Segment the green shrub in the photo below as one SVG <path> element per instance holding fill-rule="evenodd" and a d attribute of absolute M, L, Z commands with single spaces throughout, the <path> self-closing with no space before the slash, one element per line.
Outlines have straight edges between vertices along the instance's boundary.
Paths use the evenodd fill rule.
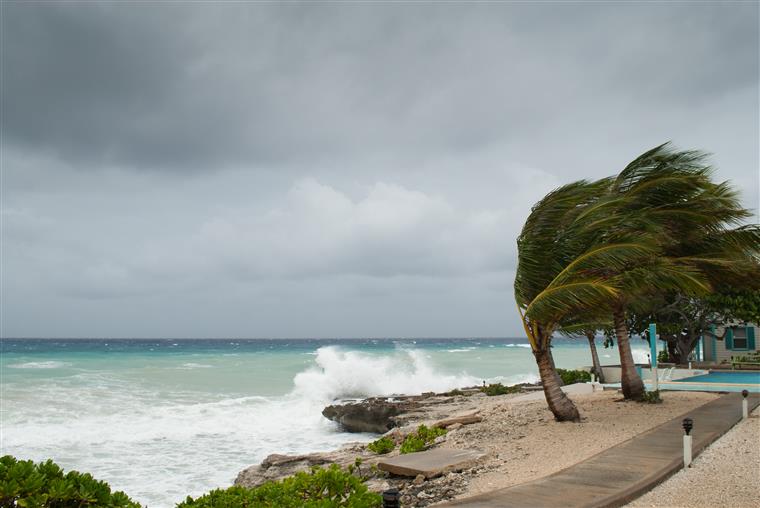
<path fill-rule="evenodd" d="M 583 370 L 577 370 L 559 369 L 558 367 L 557 371 L 564 385 L 568 385 L 576 383 L 585 382 L 591 382 L 591 373 L 587 371 Z"/>
<path fill-rule="evenodd" d="M 386 454 L 392 451 L 395 447 L 395 443 L 392 438 L 386 437 L 381 437 L 381 438 L 367 445 L 367 448 L 371 451 L 377 454 Z"/>
<path fill-rule="evenodd" d="M 640 400 L 640 402 L 652 404 L 662 403 L 663 401 L 660 395 L 659 389 L 654 391 L 645 391 Z"/>
<path fill-rule="evenodd" d="M 494 396 L 520 392 L 522 388 L 521 385 L 505 386 L 499 382 L 494 384 L 490 384 L 486 386 L 481 387 L 480 390 L 489 396 Z"/>
<path fill-rule="evenodd" d="M 400 447 L 400 453 L 404 454 L 422 451 L 434 441 L 438 437 L 446 434 L 447 430 L 436 427 L 429 428 L 424 425 L 420 425 L 416 432 L 407 435 Z"/>
<path fill-rule="evenodd" d="M 443 395 L 450 396 L 463 396 L 467 394 L 463 391 L 459 389 L 454 389 L 444 393 Z"/>
<path fill-rule="evenodd" d="M 657 362 L 659 362 L 666 363 L 670 361 L 669 354 L 667 350 L 662 350 L 658 352 L 657 357 Z"/>
<path fill-rule="evenodd" d="M 316 467 L 309 472 L 301 472 L 280 481 L 271 481 L 252 489 L 236 486 L 225 489 L 216 489 L 203 496 L 196 499 L 189 497 L 183 502 L 177 505 L 177 508 L 298 508 L 325 508 L 338 507 L 361 508 L 373 508 L 382 506 L 382 499 L 380 495 L 369 491 L 361 479 L 333 464 L 327 469 Z"/>
<path fill-rule="evenodd" d="M 117 508 L 140 508 L 139 504 L 133 501 L 124 492 L 113 492 L 107 483 L 94 479 L 90 474 L 71 471 L 65 474 L 62 469 L 51 460 L 37 464 L 30 460 L 18 460 L 12 456 L 7 455 L 0 458 L 0 507 L 69 508 L 92 507 Z"/>

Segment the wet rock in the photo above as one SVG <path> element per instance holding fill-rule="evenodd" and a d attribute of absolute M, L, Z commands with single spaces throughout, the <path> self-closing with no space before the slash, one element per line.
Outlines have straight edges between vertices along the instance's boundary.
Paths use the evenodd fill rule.
<path fill-rule="evenodd" d="M 408 400 L 402 401 L 389 401 L 385 399 L 371 398 L 359 402 L 327 406 L 322 412 L 323 416 L 339 424 L 345 430 L 349 432 L 360 432 L 383 433 L 400 425 L 396 417 L 403 413 L 409 412 L 420 406 L 417 402 Z"/>

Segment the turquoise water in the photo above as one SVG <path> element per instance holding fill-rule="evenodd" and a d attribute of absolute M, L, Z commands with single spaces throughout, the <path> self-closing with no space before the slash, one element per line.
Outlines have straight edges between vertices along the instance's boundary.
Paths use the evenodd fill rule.
<path fill-rule="evenodd" d="M 170 507 L 189 494 L 197 495 L 217 487 L 229 486 L 239 471 L 273 453 L 300 453 L 330 449 L 348 441 L 369 440 L 372 436 L 345 433 L 321 416 L 322 408 L 336 399 L 433 391 L 489 382 L 517 383 L 539 379 L 529 346 L 518 339 L 324 340 L 3 340 L 0 347 L 1 452 L 35 460 L 52 458 L 66 468 L 87 471 L 153 508 Z M 557 366 L 570 368 L 590 364 L 587 341 L 557 340 L 554 351 Z M 601 363 L 617 364 L 617 351 L 600 348 Z M 637 361 L 646 361 L 646 344 L 641 340 L 634 344 Z"/>
<path fill-rule="evenodd" d="M 673 382 L 704 383 L 721 383 L 744 384 L 751 384 L 760 385 L 760 372 L 719 372 L 715 371 L 707 374 L 673 380 Z"/>

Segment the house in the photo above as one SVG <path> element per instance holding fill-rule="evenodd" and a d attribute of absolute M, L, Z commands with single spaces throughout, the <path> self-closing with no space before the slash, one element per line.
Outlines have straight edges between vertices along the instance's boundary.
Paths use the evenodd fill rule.
<path fill-rule="evenodd" d="M 702 338 L 702 358 L 704 362 L 725 363 L 731 363 L 732 357 L 736 358 L 758 352 L 757 343 L 756 338 L 758 325 L 750 323 L 749 324 L 737 324 L 732 326 L 714 327 L 712 332 L 705 334 Z"/>

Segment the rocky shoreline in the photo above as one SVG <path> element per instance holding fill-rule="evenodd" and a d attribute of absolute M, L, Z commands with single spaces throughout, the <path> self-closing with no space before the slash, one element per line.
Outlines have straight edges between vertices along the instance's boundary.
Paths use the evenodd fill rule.
<path fill-rule="evenodd" d="M 366 429 L 368 425 L 387 430 L 384 434 L 399 443 L 420 424 L 445 427 L 448 432 L 431 443 L 434 448 L 482 451 L 482 458 L 462 470 L 448 471 L 438 477 L 406 477 L 391 475 L 378 469 L 377 463 L 399 455 L 398 447 L 388 454 L 381 456 L 367 449 L 367 443 L 348 443 L 335 451 L 298 455 L 270 455 L 262 463 L 242 470 L 235 481 L 236 485 L 254 487 L 267 481 L 280 479 L 315 466 L 334 464 L 346 467 L 360 462 L 359 474 L 367 478 L 367 487 L 378 492 L 392 488 L 399 489 L 404 507 L 419 507 L 517 484 L 556 472 L 713 399 L 715 394 L 678 392 L 666 392 L 663 404 L 651 405 L 622 401 L 615 391 L 572 396 L 582 413 L 582 423 L 557 423 L 534 387 L 522 387 L 521 392 L 489 397 L 476 388 L 445 393 L 383 399 L 375 398 L 326 407 L 324 411 L 345 428 Z"/>
<path fill-rule="evenodd" d="M 327 406 L 321 414 L 348 432 L 370 432 L 389 437 L 398 445 L 421 424 L 447 429 L 447 433 L 435 440 L 431 447 L 438 447 L 454 437 L 463 426 L 482 422 L 483 418 L 478 414 L 487 396 L 476 386 L 445 393 L 426 393 L 412 396 L 376 397 Z M 368 479 L 366 483 L 370 490 L 379 492 L 392 488 L 400 490 L 403 506 L 424 506 L 455 497 L 465 492 L 471 478 L 490 469 L 477 463 L 463 470 L 449 471 L 439 476 L 430 478 L 396 476 L 377 469 L 378 462 L 399 455 L 398 449 L 384 455 L 379 455 L 367 449 L 367 443 L 354 442 L 331 451 L 297 455 L 271 454 L 260 463 L 239 472 L 234 484 L 252 488 L 271 480 L 278 480 L 313 467 L 337 464 L 345 468 L 360 463 L 359 469 L 361 474 Z M 530 385 L 526 385 L 525 392 L 530 391 Z M 496 397 L 502 399 L 516 394 Z"/>

